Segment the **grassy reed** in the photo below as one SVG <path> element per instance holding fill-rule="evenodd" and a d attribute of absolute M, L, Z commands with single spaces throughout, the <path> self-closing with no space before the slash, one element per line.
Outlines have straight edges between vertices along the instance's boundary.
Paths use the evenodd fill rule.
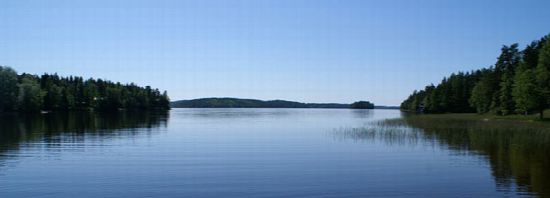
<path fill-rule="evenodd" d="M 421 131 L 421 138 L 425 140 L 435 140 L 450 150 L 471 153 L 485 157 L 491 166 L 492 173 L 498 185 L 508 185 L 513 181 L 520 187 L 529 192 L 533 192 L 543 197 L 550 196 L 550 123 L 528 120 L 529 119 L 494 118 L 481 115 L 461 114 L 444 114 L 442 115 L 413 115 L 398 119 L 385 120 L 376 123 L 380 126 L 402 128 L 407 126 Z"/>
<path fill-rule="evenodd" d="M 396 144 L 409 146 L 424 143 L 436 144 L 441 148 L 446 149 L 457 154 L 475 155 L 480 157 L 488 162 L 497 185 L 504 186 L 517 186 L 519 191 L 537 194 L 542 197 L 550 197 L 550 123 L 546 122 L 534 121 L 530 119 L 519 119 L 496 117 L 472 114 L 443 114 L 439 115 L 409 115 L 402 118 L 382 120 L 362 127 L 337 129 L 333 134 L 340 138 L 351 139 L 358 141 L 381 141 L 390 145 Z"/>

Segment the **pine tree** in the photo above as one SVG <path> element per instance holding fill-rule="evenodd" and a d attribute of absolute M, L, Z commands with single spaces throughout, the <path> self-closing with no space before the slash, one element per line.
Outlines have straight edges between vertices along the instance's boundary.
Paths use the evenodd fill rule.
<path fill-rule="evenodd" d="M 535 71 L 536 73 L 536 79 L 537 83 L 538 91 L 543 100 L 541 100 L 539 108 L 540 118 L 544 117 L 543 113 L 544 109 L 548 107 L 550 103 L 550 38 L 543 45 L 539 53 L 538 63 Z"/>
<path fill-rule="evenodd" d="M 491 93 L 490 88 L 484 80 L 482 80 L 475 85 L 472 91 L 471 97 L 469 100 L 470 104 L 475 108 L 478 113 L 485 113 L 489 111 L 491 106 L 492 97 Z"/>
<path fill-rule="evenodd" d="M 525 114 L 526 115 L 531 111 L 537 108 L 540 103 L 540 95 L 537 91 L 537 83 L 534 72 L 530 69 L 520 72 L 516 77 L 514 82 L 512 95 L 514 99 L 517 111 Z"/>
<path fill-rule="evenodd" d="M 538 90 L 536 77 L 535 70 L 538 64 L 539 52 L 541 48 L 544 41 L 544 38 L 538 41 L 534 41 L 525 48 L 522 52 L 522 59 L 516 72 L 514 79 L 513 90 L 512 94 L 515 104 L 517 112 L 522 113 L 526 115 L 532 111 L 543 107 L 540 105 L 545 103 Z"/>
<path fill-rule="evenodd" d="M 493 112 L 500 115 L 506 115 L 518 112 L 525 114 L 537 110 L 542 118 L 545 109 L 550 107 L 550 34 L 528 45 L 524 50 L 520 52 L 517 44 L 502 47 L 501 52 L 494 66 L 489 68 L 466 73 L 451 74 L 449 77 L 445 77 L 437 86 L 427 86 L 424 90 L 416 91 L 403 102 L 401 108 L 408 110 L 414 110 L 423 109 L 426 113 L 463 112 L 475 112 L 482 113 Z"/>
<path fill-rule="evenodd" d="M 15 109 L 16 105 L 16 102 L 18 90 L 17 82 L 18 84 L 17 74 L 14 70 L 8 67 L 4 67 L 0 66 L 0 112 L 11 111 Z"/>
<path fill-rule="evenodd" d="M 44 93 L 40 88 L 39 83 L 35 79 L 28 77 L 23 77 L 19 85 L 18 104 L 19 110 L 25 112 L 35 112 L 40 111 L 42 105 Z"/>
<path fill-rule="evenodd" d="M 517 48 L 519 44 L 513 44 L 509 46 L 503 46 L 501 50 L 501 54 L 499 57 L 495 66 L 495 69 L 500 70 L 501 72 L 499 87 L 498 98 L 499 110 L 502 115 L 513 113 L 514 109 L 514 101 L 512 97 L 512 89 L 515 71 L 518 66 L 521 57 L 519 52 Z"/>

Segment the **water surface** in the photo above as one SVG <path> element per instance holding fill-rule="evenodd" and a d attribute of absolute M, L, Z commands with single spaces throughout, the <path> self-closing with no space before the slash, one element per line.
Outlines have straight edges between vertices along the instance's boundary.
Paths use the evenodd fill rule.
<path fill-rule="evenodd" d="M 31 116 L 3 115 L 0 120 L 0 197 L 369 197 L 489 197 L 546 196 L 550 176 L 546 170 L 549 163 L 543 146 L 534 148 L 527 139 L 521 148 L 533 148 L 525 155 L 526 150 L 515 147 L 519 144 L 513 140 L 514 133 L 503 133 L 483 139 L 485 133 L 458 133 L 440 132 L 405 123 L 398 126 L 384 126 L 377 122 L 403 116 L 396 110 L 302 109 L 174 109 L 167 113 L 140 113 L 132 112 L 113 114 L 72 113 Z"/>

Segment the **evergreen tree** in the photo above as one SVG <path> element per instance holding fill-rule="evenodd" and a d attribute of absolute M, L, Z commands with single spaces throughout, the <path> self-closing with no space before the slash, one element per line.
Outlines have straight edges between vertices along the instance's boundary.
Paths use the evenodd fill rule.
<path fill-rule="evenodd" d="M 499 105 L 500 113 L 504 115 L 510 114 L 514 112 L 515 105 L 512 96 L 512 88 L 514 80 L 515 72 L 516 68 L 518 67 L 521 56 L 517 48 L 519 44 L 514 44 L 510 46 L 505 46 L 501 49 L 501 53 L 495 66 L 495 68 L 499 68 L 502 72 L 500 79 L 501 79 L 499 86 L 500 86 L 499 95 Z"/>
<path fill-rule="evenodd" d="M 520 113 L 527 114 L 534 110 L 543 109 L 544 103 L 537 87 L 536 75 L 534 71 L 538 64 L 539 52 L 545 40 L 544 38 L 538 41 L 534 41 L 525 48 L 522 53 L 522 59 L 516 72 L 515 79 L 514 77 L 513 94 L 514 101 L 516 104 L 516 111 Z"/>
<path fill-rule="evenodd" d="M 80 77 L 60 77 L 56 74 L 45 74 L 40 77 L 26 74 L 17 75 L 15 71 L 7 67 L 0 67 L 0 112 L 5 111 L 16 111 L 35 112 L 41 110 L 53 111 L 62 110 L 86 110 L 93 109 L 105 111 L 109 111 L 123 109 L 140 109 L 144 110 L 153 109 L 169 109 L 170 102 L 166 92 L 162 93 L 157 89 L 153 89 L 148 86 L 144 88 L 133 84 L 124 85 L 120 83 L 115 83 L 99 79 L 98 80 L 90 79 L 85 81 Z"/>
<path fill-rule="evenodd" d="M 516 76 L 513 88 L 513 93 L 512 93 L 516 106 L 516 110 L 525 114 L 526 115 L 531 111 L 537 108 L 540 103 L 540 97 L 537 91 L 537 82 L 534 73 L 530 68 L 525 71 L 523 71 Z"/>
<path fill-rule="evenodd" d="M 543 100 L 540 101 L 539 114 L 540 112 L 540 118 L 543 118 L 543 114 L 544 108 L 548 107 L 550 103 L 550 39 L 548 39 L 543 45 L 539 53 L 538 63 L 536 69 L 536 76 L 538 91 Z"/>
<path fill-rule="evenodd" d="M 34 79 L 29 77 L 23 77 L 19 85 L 18 104 L 19 110 L 25 112 L 35 112 L 39 111 L 42 105 L 43 99 L 44 94 L 40 87 L 39 83 Z"/>
<path fill-rule="evenodd" d="M 168 95 L 167 91 L 164 91 L 161 97 L 160 98 L 159 106 L 170 106 L 169 96 Z M 373 106 L 374 108 L 374 105 Z"/>
<path fill-rule="evenodd" d="M 18 88 L 17 83 L 18 85 L 17 73 L 12 69 L 8 67 L 6 67 L 0 66 L 0 112 L 11 111 L 15 109 L 16 105 L 16 101 L 18 90 Z"/>
<path fill-rule="evenodd" d="M 44 89 L 46 93 L 44 100 L 44 109 L 47 110 L 55 110 L 60 108 L 63 95 L 63 89 L 55 84 L 50 84 L 52 85 L 46 85 L 48 86 Z"/>
<path fill-rule="evenodd" d="M 437 113 L 454 112 L 458 113 L 469 112 L 485 113 L 492 112 L 501 115 L 507 115 L 517 112 L 525 114 L 535 110 L 539 111 L 542 119 L 544 108 L 550 108 L 550 34 L 537 41 L 533 42 L 520 52 L 517 44 L 502 47 L 501 52 L 494 66 L 489 68 L 466 73 L 459 72 L 446 77 L 436 86 L 428 86 L 423 90 L 413 92 L 401 105 L 402 110 L 415 111 L 422 111 L 428 113 Z"/>
<path fill-rule="evenodd" d="M 90 108 L 92 109 L 97 107 L 97 102 L 99 94 L 98 91 L 96 84 L 93 79 L 90 79 L 86 81 L 83 86 L 83 100 L 85 108 Z"/>
<path fill-rule="evenodd" d="M 486 81 L 483 80 L 481 81 L 475 85 L 472 91 L 471 97 L 469 100 L 470 104 L 474 107 L 478 113 L 485 113 L 489 111 L 491 106 L 492 99 L 492 95 L 490 90 L 490 86 L 488 86 Z"/>
<path fill-rule="evenodd" d="M 435 92 L 436 87 L 432 84 L 430 85 L 425 87 L 426 96 L 424 97 L 423 101 L 424 111 L 427 112 L 437 112 L 439 108 L 438 106 L 439 102 L 437 96 L 437 95 Z"/>

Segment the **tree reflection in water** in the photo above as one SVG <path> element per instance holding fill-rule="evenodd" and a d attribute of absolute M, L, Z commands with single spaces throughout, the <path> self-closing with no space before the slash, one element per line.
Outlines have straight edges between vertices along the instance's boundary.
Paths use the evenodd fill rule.
<path fill-rule="evenodd" d="M 530 123 L 517 121 L 484 120 L 441 118 L 434 116 L 406 116 L 401 119 L 393 119 L 381 121 L 365 127 L 336 129 L 333 134 L 335 138 L 350 138 L 356 141 L 381 141 L 385 144 L 395 144 L 407 146 L 414 146 L 420 143 L 425 144 L 435 144 L 461 155 L 475 155 L 480 156 L 488 161 L 498 189 L 504 189 L 517 188 L 517 192 L 534 193 L 539 196 L 546 197 L 550 196 L 550 127 L 544 123 Z"/>
<path fill-rule="evenodd" d="M 0 116 L 0 166 L 2 166 L 3 158 L 9 157 L 8 153 L 18 150 L 22 144 L 36 142 L 40 141 L 43 145 L 50 146 L 54 146 L 57 144 L 67 144 L 83 142 L 87 139 L 100 138 L 105 139 L 140 135 L 144 133 L 153 133 L 159 128 L 166 127 L 168 118 L 168 111 L 142 112 L 131 112 L 122 111 L 113 113 L 75 112 L 54 113 L 42 114 L 13 114 Z"/>

